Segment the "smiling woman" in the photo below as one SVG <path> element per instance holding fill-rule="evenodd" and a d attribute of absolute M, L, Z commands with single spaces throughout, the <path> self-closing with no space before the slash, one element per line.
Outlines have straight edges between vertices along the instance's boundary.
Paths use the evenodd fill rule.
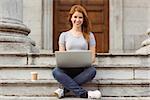
<path fill-rule="evenodd" d="M 67 31 L 61 33 L 59 37 L 59 51 L 65 51 L 80 50 L 85 51 L 90 50 L 92 53 L 92 61 L 94 64 L 95 60 L 95 51 L 96 43 L 95 38 L 92 32 L 90 32 L 90 23 L 85 8 L 84 8 L 80 5 L 74 5 L 70 10 L 68 19 L 70 23 L 71 27 L 71 29 Z M 87 66 L 89 67 L 79 68 L 71 68 L 71 67 L 66 69 L 65 66 L 59 67 L 54 68 L 52 73 L 53 73 L 54 78 L 60 83 L 63 85 L 64 89 L 57 89 L 57 90 L 53 92 L 60 98 L 64 97 L 66 93 L 71 91 L 72 92 L 77 96 L 83 98 L 99 98 L 101 97 L 101 93 L 99 90 L 93 91 L 87 91 L 80 86 L 90 81 L 95 77 L 96 73 L 96 68 L 92 65 Z M 78 57 L 77 59 L 79 59 Z"/>
<path fill-rule="evenodd" d="M 77 7 L 80 5 L 76 5 L 72 7 L 69 13 L 69 21 L 72 28 L 72 31 L 77 29 L 74 28 L 81 28 L 80 31 L 82 31 L 83 35 L 87 42 L 89 41 L 89 34 L 87 33 L 89 33 L 91 28 L 91 24 L 90 24 L 86 10 L 82 7 Z M 74 33 L 78 34 L 75 32 L 74 32 Z"/>

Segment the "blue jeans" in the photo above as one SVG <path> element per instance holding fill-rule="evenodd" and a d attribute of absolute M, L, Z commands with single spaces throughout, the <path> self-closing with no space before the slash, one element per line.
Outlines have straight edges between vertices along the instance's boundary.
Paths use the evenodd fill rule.
<path fill-rule="evenodd" d="M 79 70 L 76 70 L 76 72 L 72 71 L 74 72 L 71 72 L 72 69 L 67 69 L 57 68 L 59 67 L 54 68 L 52 73 L 53 73 L 54 78 L 60 83 L 68 90 L 72 91 L 75 95 L 81 97 L 81 95 L 85 94 L 86 93 L 87 95 L 87 91 L 81 87 L 81 85 L 87 82 L 92 80 L 95 77 L 96 73 L 96 68 L 93 66 Z M 74 73 L 76 74 L 73 74 Z"/>

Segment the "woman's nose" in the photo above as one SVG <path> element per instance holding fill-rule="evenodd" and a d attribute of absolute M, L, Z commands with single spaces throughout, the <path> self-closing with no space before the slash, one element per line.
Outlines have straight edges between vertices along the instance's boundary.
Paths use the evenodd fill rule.
<path fill-rule="evenodd" d="M 76 21 L 80 21 L 79 17 L 78 19 L 77 17 Z"/>

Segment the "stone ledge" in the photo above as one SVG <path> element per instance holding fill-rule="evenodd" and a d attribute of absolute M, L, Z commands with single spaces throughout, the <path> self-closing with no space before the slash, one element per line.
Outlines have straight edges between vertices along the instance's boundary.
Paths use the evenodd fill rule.
<path fill-rule="evenodd" d="M 99 84 L 102 85 L 106 85 L 106 84 L 110 85 L 114 85 L 112 84 L 117 85 L 149 85 L 150 84 L 150 80 L 123 80 L 119 79 L 121 80 L 99 80 Z"/>
<path fill-rule="evenodd" d="M 56 66 L 54 65 L 0 65 L 0 68 L 54 68 Z"/>
<path fill-rule="evenodd" d="M 3 85 L 8 84 L 33 84 L 31 83 L 36 84 L 51 84 L 49 83 L 53 84 L 55 84 L 59 83 L 55 80 L 38 80 L 34 81 L 28 80 L 0 80 L 0 83 L 1 85 L 5 84 Z"/>
<path fill-rule="evenodd" d="M 45 96 L 41 97 L 43 96 L 38 97 L 40 96 L 28 96 L 30 97 L 26 96 L 0 96 L 0 99 L 3 100 L 59 100 L 55 97 L 43 97 Z M 63 98 L 60 100 L 88 100 L 83 98 L 70 97 L 66 97 L 68 98 Z"/>
<path fill-rule="evenodd" d="M 105 53 L 107 54 L 99 54 L 96 58 L 96 64 L 100 67 L 124 67 L 128 68 L 135 67 L 139 68 L 143 67 L 146 68 L 150 67 L 149 59 L 149 55 L 145 55 L 131 54 L 109 54 Z M 50 65 L 54 66 L 56 65 L 56 61 L 54 53 L 33 53 L 35 54 L 29 53 L 7 53 L 9 54 L 4 53 L 0 53 L 0 65 Z M 16 60 L 17 58 L 17 62 Z"/>
<path fill-rule="evenodd" d="M 51 65 L 0 65 L 0 78 L 4 80 L 5 79 L 14 79 L 18 80 L 22 79 L 26 80 L 31 79 L 31 72 L 36 71 L 34 72 L 38 72 L 38 76 L 40 80 L 49 79 L 53 79 L 52 70 L 55 66 Z M 104 66 L 99 66 L 95 68 L 97 69 L 97 73 L 94 79 L 99 79 L 104 80 L 109 79 L 107 80 L 114 79 L 112 80 L 116 79 L 131 80 L 137 80 L 141 79 L 143 80 L 150 79 L 149 73 L 150 71 L 150 67 L 132 67 L 124 66 L 120 67 L 118 66 L 114 67 L 108 66 L 110 67 Z"/>
<path fill-rule="evenodd" d="M 124 64 L 119 65 L 121 64 L 99 64 L 94 67 L 99 68 L 112 69 L 116 68 L 117 69 L 126 69 L 131 68 L 146 69 L 150 69 L 150 66 L 148 65 L 140 65 L 136 64 L 138 65 Z M 57 66 L 55 65 L 47 64 L 43 65 L 45 64 L 30 65 L 18 65 L 20 64 L 16 65 L 6 65 L 2 64 L 1 66 L 0 64 L 0 68 L 53 68 Z"/>
<path fill-rule="evenodd" d="M 139 81 L 135 81 L 125 80 L 127 81 L 119 80 L 115 80 L 114 82 L 111 80 L 101 80 L 101 82 L 97 80 L 93 80 L 93 81 L 88 83 L 82 86 L 87 90 L 94 90 L 98 89 L 102 92 L 102 96 L 105 97 L 148 97 L 150 93 L 149 89 L 149 80 L 145 80 L 145 82 L 141 80 Z M 42 96 L 46 97 L 47 96 L 53 96 L 51 95 L 58 87 L 62 86 L 55 80 L 40 80 L 36 81 L 26 80 L 0 80 L 0 85 L 1 89 L 0 90 L 0 95 L 7 96 L 36 96 L 40 97 Z M 102 84 L 102 81 L 106 81 L 104 82 Z"/>
<path fill-rule="evenodd" d="M 101 80 L 96 79 L 92 80 L 92 81 L 87 83 L 87 84 L 91 84 L 106 85 L 149 85 L 150 84 L 150 80 Z M 28 80 L 0 80 L 0 85 L 7 84 L 17 84 L 15 83 L 20 84 L 33 84 L 31 83 L 36 84 L 58 84 L 58 82 L 56 80 L 52 79 L 50 80 L 38 80 L 34 81 Z"/>
<path fill-rule="evenodd" d="M 149 54 L 143 54 L 131 53 L 96 53 L 97 56 L 149 56 Z"/>
<path fill-rule="evenodd" d="M 47 52 L 33 53 L 22 53 L 16 52 L 12 52 L 4 53 L 6 52 L 2 53 L 1 51 L 0 56 L 1 54 L 4 55 L 23 55 L 36 56 L 40 56 L 38 55 L 45 56 L 55 56 L 55 53 L 50 53 L 52 52 L 48 53 Z M 108 56 L 149 56 L 150 54 L 143 54 L 129 53 L 96 53 L 97 57 L 103 56 L 101 57 Z"/>
<path fill-rule="evenodd" d="M 111 56 L 149 56 L 150 54 L 143 54 L 129 53 L 96 53 L 97 58 L 98 57 Z M 39 52 L 41 53 L 23 53 L 13 52 L 9 52 L 7 53 L 0 53 L 1 56 L 1 54 L 4 55 L 23 55 L 36 56 L 55 56 L 55 53 Z"/>
<path fill-rule="evenodd" d="M 32 96 L 0 96 L 0 99 L 3 100 L 59 100 L 55 97 L 45 97 L 39 96 L 41 97 L 35 96 L 30 97 Z M 150 97 L 101 97 L 101 99 L 99 100 L 150 100 Z M 66 97 L 61 99 L 61 100 L 88 100 L 86 98 L 84 99 L 84 98 L 70 97 Z"/>
<path fill-rule="evenodd" d="M 140 97 L 102 97 L 102 99 L 100 100 L 150 100 L 150 97 L 142 97 L 138 96 Z"/>

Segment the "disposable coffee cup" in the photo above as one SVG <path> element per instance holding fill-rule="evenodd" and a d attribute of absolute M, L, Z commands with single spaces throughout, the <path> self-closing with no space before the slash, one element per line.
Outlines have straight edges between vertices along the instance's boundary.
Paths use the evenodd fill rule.
<path fill-rule="evenodd" d="M 38 79 L 38 73 L 36 72 L 31 72 L 31 80 L 34 81 Z"/>

